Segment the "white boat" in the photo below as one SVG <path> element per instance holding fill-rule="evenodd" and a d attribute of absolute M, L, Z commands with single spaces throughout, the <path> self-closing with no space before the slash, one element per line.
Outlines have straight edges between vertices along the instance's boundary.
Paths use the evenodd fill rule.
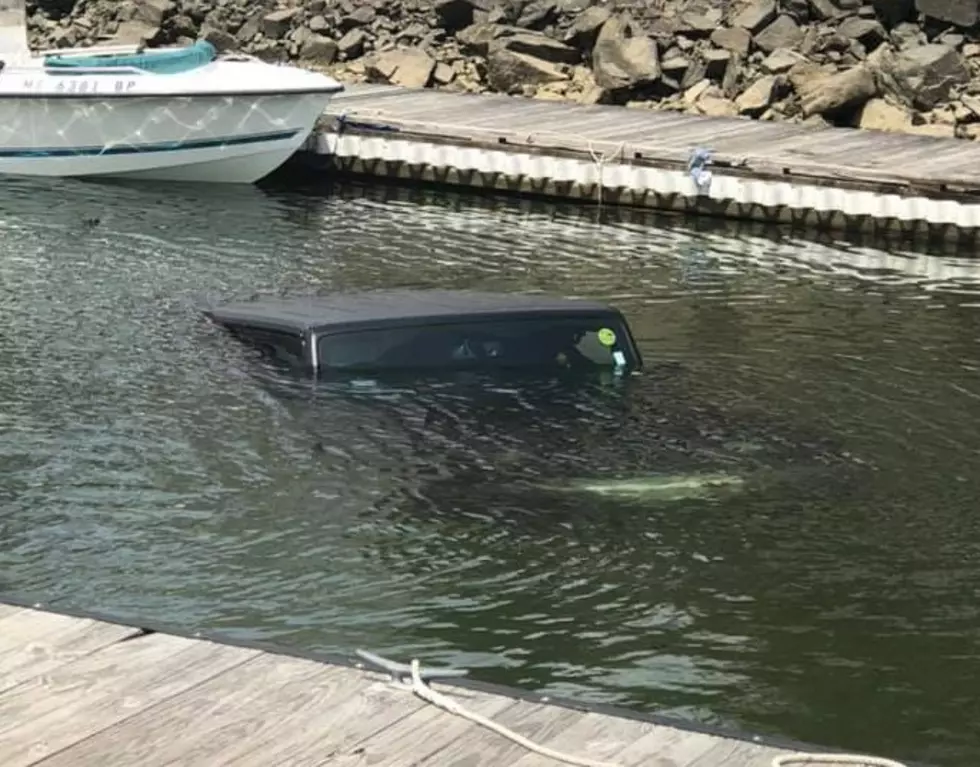
<path fill-rule="evenodd" d="M 174 181 L 254 183 L 278 168 L 303 144 L 331 98 L 344 87 L 331 77 L 290 66 L 269 64 L 245 55 L 222 56 L 205 40 L 183 48 L 142 50 L 136 45 L 32 52 L 28 44 L 24 0 L 0 0 L 0 174 L 69 177 L 108 177 Z"/>

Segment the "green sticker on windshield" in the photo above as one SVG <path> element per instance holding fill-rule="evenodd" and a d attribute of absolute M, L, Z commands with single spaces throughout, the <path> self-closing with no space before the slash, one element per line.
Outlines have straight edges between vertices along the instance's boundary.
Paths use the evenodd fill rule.
<path fill-rule="evenodd" d="M 616 335 L 614 331 L 608 328 L 603 328 L 598 331 L 598 339 L 601 344 L 608 347 L 613 346 L 616 342 Z"/>

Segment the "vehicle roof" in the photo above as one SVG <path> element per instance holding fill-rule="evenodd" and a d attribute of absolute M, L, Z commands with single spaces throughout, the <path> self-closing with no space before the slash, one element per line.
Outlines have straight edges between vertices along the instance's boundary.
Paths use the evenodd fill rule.
<path fill-rule="evenodd" d="M 491 318 L 502 315 L 532 316 L 580 313 L 622 315 L 617 309 L 602 303 L 580 299 L 528 294 L 438 290 L 389 290 L 287 298 L 273 297 L 221 304 L 208 309 L 205 314 L 220 323 L 239 324 L 299 332 L 326 330 L 330 328 L 354 325 L 378 325 L 395 324 L 407 320 L 425 321 L 452 318 L 468 319 Z"/>

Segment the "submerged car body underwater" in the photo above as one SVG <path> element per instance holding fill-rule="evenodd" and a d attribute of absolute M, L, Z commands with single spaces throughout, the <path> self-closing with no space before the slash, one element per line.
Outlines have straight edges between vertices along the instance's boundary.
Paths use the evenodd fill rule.
<path fill-rule="evenodd" d="M 739 492 L 746 486 L 746 478 L 735 474 L 717 473 L 690 473 L 692 474 L 644 475 L 622 479 L 614 478 L 606 479 L 597 477 L 575 480 L 560 486 L 538 486 L 543 489 L 559 492 L 589 494 L 607 498 L 643 503 L 650 503 L 716 497 Z"/>

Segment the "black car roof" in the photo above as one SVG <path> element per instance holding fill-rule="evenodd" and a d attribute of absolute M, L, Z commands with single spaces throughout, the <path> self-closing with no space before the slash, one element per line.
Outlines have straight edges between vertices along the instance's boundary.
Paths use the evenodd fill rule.
<path fill-rule="evenodd" d="M 221 324 L 240 324 L 299 332 L 318 331 L 340 326 L 397 324 L 406 320 L 423 321 L 453 318 L 464 319 L 492 318 L 500 315 L 539 316 L 583 313 L 622 316 L 617 309 L 601 303 L 587 300 L 528 294 L 437 290 L 390 290 L 289 298 L 274 297 L 222 304 L 208 309 L 205 314 Z"/>

